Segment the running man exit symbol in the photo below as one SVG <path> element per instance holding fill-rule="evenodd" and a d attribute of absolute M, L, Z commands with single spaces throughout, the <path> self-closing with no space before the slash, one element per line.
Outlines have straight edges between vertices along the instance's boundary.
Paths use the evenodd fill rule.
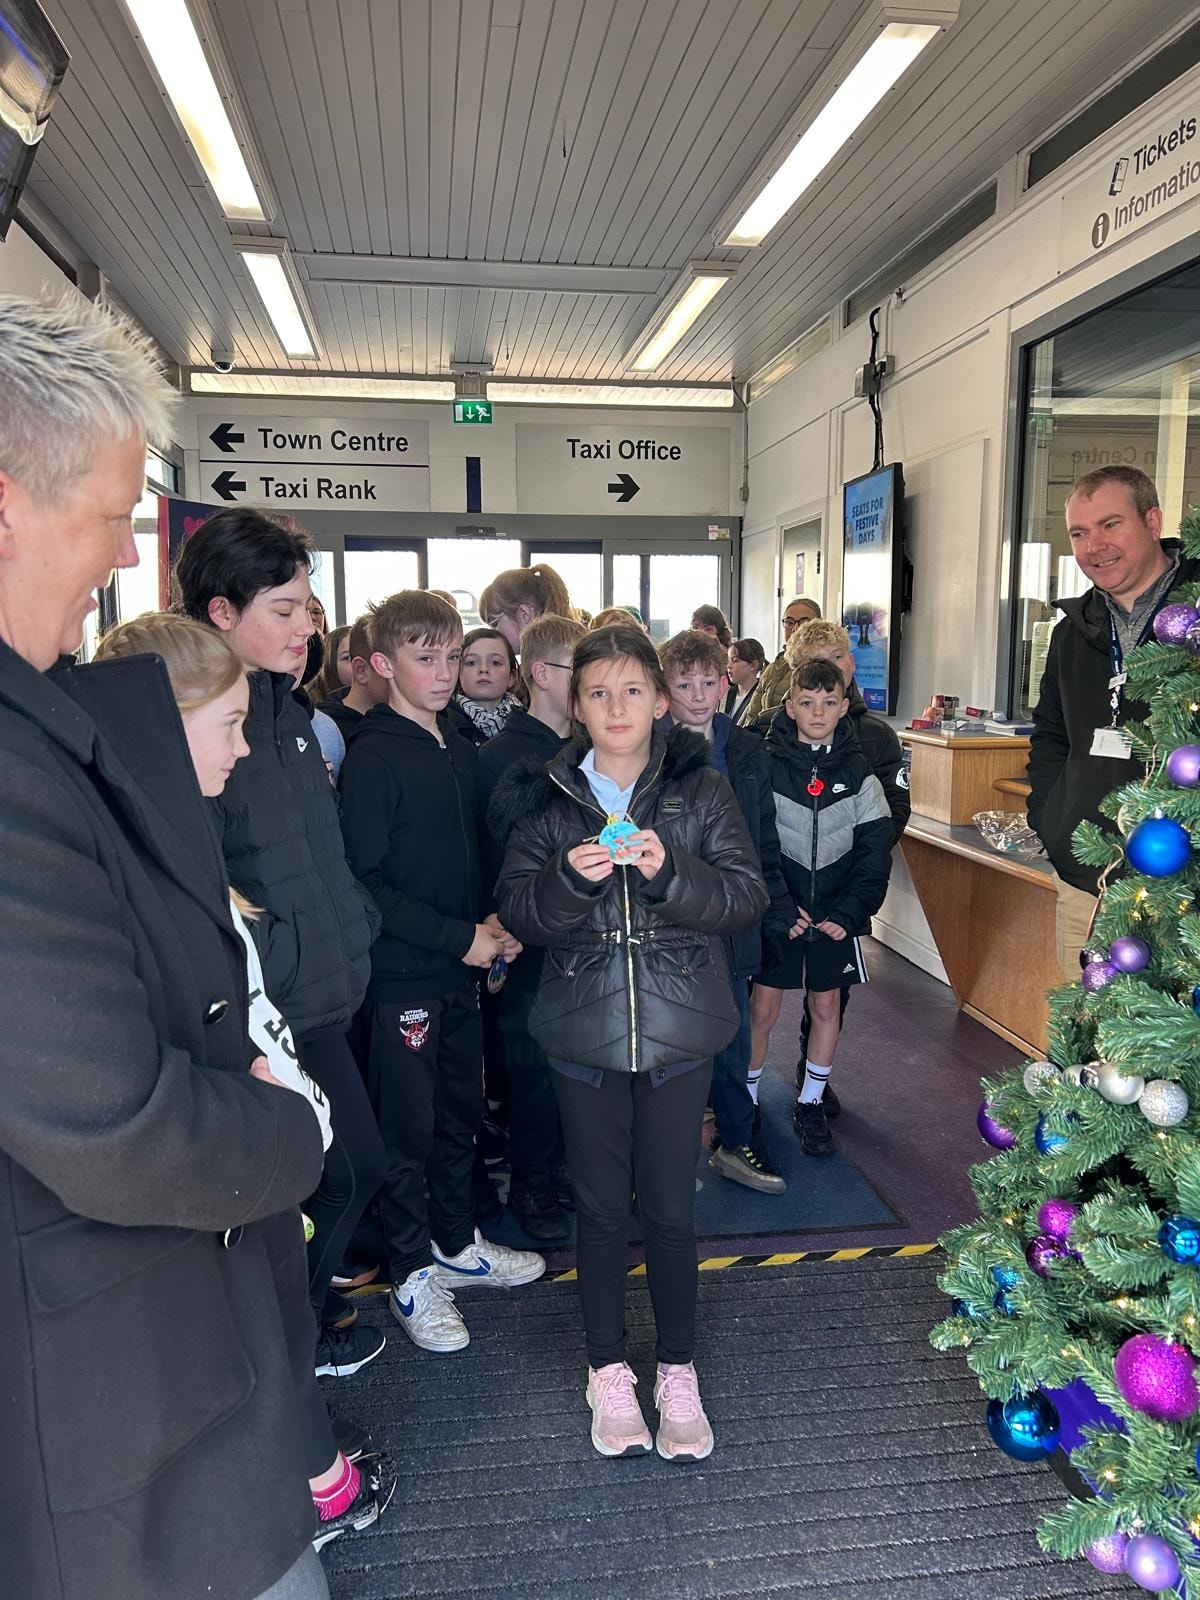
<path fill-rule="evenodd" d="M 491 402 L 484 400 L 455 400 L 454 405 L 454 423 L 487 424 L 492 423 L 492 411 Z"/>

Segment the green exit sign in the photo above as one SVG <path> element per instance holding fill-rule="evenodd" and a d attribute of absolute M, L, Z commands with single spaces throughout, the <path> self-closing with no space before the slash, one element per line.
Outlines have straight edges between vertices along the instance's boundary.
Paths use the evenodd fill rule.
<path fill-rule="evenodd" d="M 474 424 L 490 424 L 493 420 L 491 402 L 484 400 L 455 400 L 454 405 L 454 419 L 455 423 Z"/>

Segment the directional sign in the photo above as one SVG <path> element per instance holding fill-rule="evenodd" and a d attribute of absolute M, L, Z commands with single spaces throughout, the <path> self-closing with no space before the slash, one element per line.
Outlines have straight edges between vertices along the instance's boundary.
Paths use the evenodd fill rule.
<path fill-rule="evenodd" d="M 726 428 L 661 426 L 652 414 L 633 425 L 617 422 L 611 427 L 565 423 L 516 425 L 518 504 L 522 512 L 549 513 L 729 516 L 730 508 L 731 432 Z"/>
<path fill-rule="evenodd" d="M 491 402 L 484 400 L 455 400 L 454 405 L 454 422 L 461 424 L 490 424 L 493 419 Z"/>
<path fill-rule="evenodd" d="M 296 510 L 333 508 L 396 511 L 429 509 L 429 423 L 401 418 L 343 419 L 258 413 L 241 416 L 216 413 L 200 418 L 200 452 L 205 498 L 226 503 L 283 504 Z"/>

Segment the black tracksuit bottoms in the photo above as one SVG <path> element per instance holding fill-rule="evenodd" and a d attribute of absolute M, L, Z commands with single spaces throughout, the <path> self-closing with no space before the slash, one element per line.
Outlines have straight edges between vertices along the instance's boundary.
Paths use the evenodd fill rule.
<path fill-rule="evenodd" d="M 401 1284 L 411 1272 L 432 1264 L 431 1235 L 444 1255 L 456 1255 L 474 1239 L 472 1163 L 483 1106 L 482 1028 L 476 984 L 420 1004 L 378 1001 L 372 1004 L 369 1087 L 387 1154 L 387 1173 L 379 1194 L 379 1210 L 389 1249 L 389 1271 L 392 1284 Z"/>
<path fill-rule="evenodd" d="M 645 1240 L 648 1285 L 657 1329 L 656 1357 L 663 1364 L 687 1364 L 693 1355 L 698 1273 L 695 1239 L 695 1176 L 703 1116 L 711 1078 L 711 1061 L 655 1084 L 651 1074 L 605 1071 L 598 1086 L 552 1069 L 576 1205 L 577 1227 L 577 1269 L 589 1364 L 594 1368 L 625 1360 L 625 1310 L 629 1225 L 634 1189 Z"/>

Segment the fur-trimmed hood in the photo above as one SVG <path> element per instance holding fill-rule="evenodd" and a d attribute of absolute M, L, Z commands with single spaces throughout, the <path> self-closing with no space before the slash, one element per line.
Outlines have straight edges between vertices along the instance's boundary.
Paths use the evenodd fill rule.
<path fill-rule="evenodd" d="M 586 740 L 575 738 L 550 763 L 523 762 L 513 766 L 499 781 L 489 803 L 487 817 L 489 832 L 502 850 L 518 820 L 543 816 L 564 787 L 578 793 L 581 804 L 591 802 L 591 793 L 577 769 L 590 747 Z M 704 737 L 688 728 L 676 726 L 667 731 L 656 729 L 652 740 L 650 758 L 635 788 L 633 804 L 649 783 L 677 781 L 709 765 L 709 751 Z"/>

